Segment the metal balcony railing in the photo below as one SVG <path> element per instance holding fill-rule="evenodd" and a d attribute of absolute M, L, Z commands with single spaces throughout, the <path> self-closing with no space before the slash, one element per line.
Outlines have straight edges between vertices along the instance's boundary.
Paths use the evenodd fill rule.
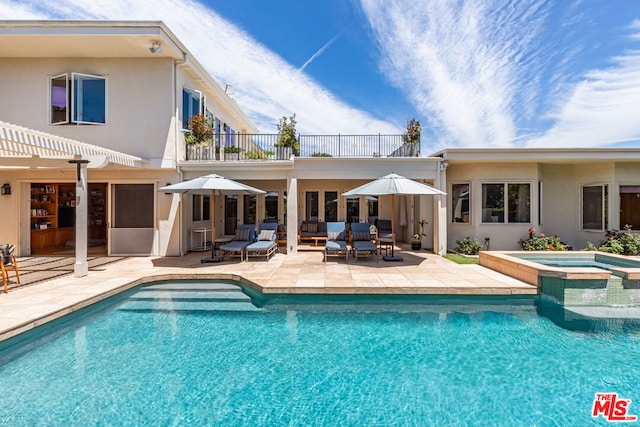
<path fill-rule="evenodd" d="M 277 147 L 278 134 L 234 134 L 232 135 L 221 135 L 217 140 L 213 140 L 207 145 L 186 145 L 186 160 L 249 161 L 272 160 L 289 160 L 292 155 L 300 157 L 339 157 L 343 158 L 372 157 L 419 157 L 419 144 L 412 144 L 403 142 L 402 135 L 340 135 L 298 135 L 299 147 Z"/>

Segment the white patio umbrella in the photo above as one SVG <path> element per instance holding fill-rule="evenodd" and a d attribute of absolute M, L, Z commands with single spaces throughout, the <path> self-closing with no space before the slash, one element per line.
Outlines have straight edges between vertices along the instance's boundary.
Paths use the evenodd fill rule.
<path fill-rule="evenodd" d="M 394 173 L 392 173 L 341 194 L 347 197 L 355 195 L 368 195 L 373 196 L 388 195 L 392 195 L 392 219 L 391 223 L 393 239 L 392 252 L 391 256 L 386 256 L 382 258 L 387 261 L 402 261 L 401 257 L 395 255 L 394 251 L 395 239 L 394 223 L 395 217 L 395 195 L 445 195 L 446 193 L 427 185 L 412 180 Z"/>
<path fill-rule="evenodd" d="M 215 194 L 264 194 L 264 191 L 215 174 L 210 174 L 179 183 L 170 185 L 163 187 L 158 190 L 167 193 L 184 193 L 196 190 L 211 190 L 211 207 L 212 237 L 211 248 L 212 252 L 211 257 L 202 259 L 202 262 L 219 262 L 220 258 L 215 257 Z"/>

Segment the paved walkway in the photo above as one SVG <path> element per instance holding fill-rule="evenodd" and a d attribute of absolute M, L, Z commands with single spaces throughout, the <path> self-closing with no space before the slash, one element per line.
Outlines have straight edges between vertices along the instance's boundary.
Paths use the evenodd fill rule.
<path fill-rule="evenodd" d="M 536 287 L 477 265 L 459 265 L 438 256 L 422 251 L 413 252 L 402 248 L 403 262 L 376 261 L 374 256 L 356 261 L 350 258 L 347 264 L 343 258 L 332 257 L 324 264 L 322 251 L 301 251 L 294 255 L 277 254 L 268 262 L 261 258 L 252 258 L 247 262 L 240 262 L 238 258 L 230 258 L 220 263 L 204 264 L 199 261 L 208 253 L 190 253 L 183 257 L 156 258 L 152 257 L 94 257 L 89 260 L 90 272 L 85 278 L 72 277 L 74 258 L 38 257 L 19 259 L 19 265 L 24 286 L 15 287 L 14 282 L 8 294 L 0 294 L 0 341 L 141 283 L 165 278 L 227 278 L 241 280 L 246 284 L 266 294 L 283 293 L 334 294 L 397 294 L 536 295 Z"/>

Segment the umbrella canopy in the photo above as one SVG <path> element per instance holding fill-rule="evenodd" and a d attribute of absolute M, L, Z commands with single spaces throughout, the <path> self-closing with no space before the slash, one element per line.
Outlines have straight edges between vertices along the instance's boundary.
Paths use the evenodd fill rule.
<path fill-rule="evenodd" d="M 392 195 L 392 233 L 395 244 L 395 233 L 394 229 L 395 211 L 395 204 L 394 195 L 446 195 L 446 193 L 439 190 L 428 185 L 422 184 L 394 173 L 391 173 L 342 194 L 343 196 L 368 195 L 372 196 L 387 195 Z M 382 257 L 386 260 L 402 260 L 402 258 L 395 256 L 393 246 L 392 247 L 392 253 L 391 257 Z"/>
<path fill-rule="evenodd" d="M 252 187 L 216 174 L 210 174 L 179 183 L 166 186 L 158 190 L 167 193 L 183 193 L 195 190 L 210 190 L 215 191 L 219 194 L 227 193 L 238 194 L 264 194 L 265 191 Z"/>
<path fill-rule="evenodd" d="M 158 190 L 167 193 L 184 193 L 197 190 L 211 190 L 211 206 L 212 238 L 211 247 L 212 245 L 212 257 L 205 260 L 208 261 L 220 261 L 215 256 L 215 219 L 214 198 L 216 193 L 221 194 L 264 194 L 265 191 L 252 187 L 216 174 L 210 174 L 179 183 L 166 186 Z"/>
<path fill-rule="evenodd" d="M 445 195 L 446 193 L 425 184 L 420 183 L 394 173 L 382 177 L 351 190 L 342 194 L 347 197 L 351 196 L 368 195 L 372 196 L 381 195 Z"/>

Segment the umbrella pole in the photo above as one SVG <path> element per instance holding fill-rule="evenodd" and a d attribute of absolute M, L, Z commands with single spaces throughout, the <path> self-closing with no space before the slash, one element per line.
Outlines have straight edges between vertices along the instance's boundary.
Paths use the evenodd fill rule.
<path fill-rule="evenodd" d="M 384 255 L 383 260 L 388 261 L 403 261 L 403 258 L 399 256 L 395 256 L 395 252 L 394 251 L 396 239 L 395 234 L 395 194 L 391 194 L 392 200 L 392 222 L 391 226 L 392 230 L 392 252 L 391 256 L 385 256 Z"/>
<path fill-rule="evenodd" d="M 201 259 L 201 263 L 210 262 L 220 262 L 221 258 L 216 257 L 215 250 L 215 195 L 214 190 L 211 190 L 211 249 L 211 257 Z"/>

